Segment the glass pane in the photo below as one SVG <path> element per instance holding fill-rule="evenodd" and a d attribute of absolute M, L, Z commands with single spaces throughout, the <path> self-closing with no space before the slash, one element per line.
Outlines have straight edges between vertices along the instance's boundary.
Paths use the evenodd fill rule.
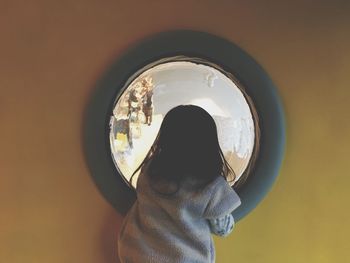
<path fill-rule="evenodd" d="M 254 147 L 255 133 L 253 117 L 248 104 L 241 91 L 232 80 L 215 68 L 206 65 L 185 61 L 177 61 L 157 65 L 143 72 L 127 87 L 116 103 L 110 123 L 110 141 L 114 162 L 124 178 L 128 181 L 132 174 L 145 157 L 155 139 L 165 114 L 172 108 L 181 104 L 193 104 L 201 107 L 211 114 L 215 121 L 217 126 L 220 145 L 227 160 L 237 175 L 236 182 L 248 166 Z M 134 188 L 137 180 L 136 176 L 133 182 Z"/>

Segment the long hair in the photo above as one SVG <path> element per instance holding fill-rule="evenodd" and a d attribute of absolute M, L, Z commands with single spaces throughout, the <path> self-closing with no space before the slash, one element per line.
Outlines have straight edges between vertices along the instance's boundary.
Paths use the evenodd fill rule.
<path fill-rule="evenodd" d="M 228 177 L 235 179 L 235 173 L 225 159 L 219 144 L 216 125 L 212 117 L 203 109 L 197 106 L 191 105 L 180 105 L 170 110 L 165 116 L 157 136 L 153 144 L 145 158 L 138 168 L 134 172 L 130 180 L 130 185 L 135 174 L 141 170 L 140 176 L 147 174 L 154 185 L 160 182 L 167 182 L 176 183 L 177 189 L 174 193 L 178 190 L 180 185 L 186 178 L 190 177 L 198 181 L 203 186 L 209 183 L 219 176 Z"/>

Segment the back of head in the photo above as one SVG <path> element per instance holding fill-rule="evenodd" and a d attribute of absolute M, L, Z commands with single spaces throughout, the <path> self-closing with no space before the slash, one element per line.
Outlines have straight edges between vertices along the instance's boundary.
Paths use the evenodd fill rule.
<path fill-rule="evenodd" d="M 143 168 L 143 166 L 147 167 L 147 173 L 151 178 L 155 182 L 162 180 L 180 183 L 187 177 L 191 177 L 201 182 L 207 183 L 221 175 L 226 177 L 230 171 L 233 172 L 225 160 L 219 145 L 216 125 L 212 117 L 203 109 L 197 106 L 191 105 L 180 105 L 170 110 L 165 116 L 155 141 L 145 159 L 138 169 Z"/>

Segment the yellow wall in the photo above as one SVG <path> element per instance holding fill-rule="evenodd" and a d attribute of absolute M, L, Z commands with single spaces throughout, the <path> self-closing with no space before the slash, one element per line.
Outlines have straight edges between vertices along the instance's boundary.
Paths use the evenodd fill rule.
<path fill-rule="evenodd" d="M 94 185 L 84 160 L 81 141 L 82 131 L 82 114 L 96 81 L 111 62 L 131 44 L 152 33 L 172 29 L 192 29 L 206 31 L 228 38 L 250 53 L 267 71 L 277 86 L 283 100 L 287 117 L 287 150 L 280 176 L 267 198 L 237 226 L 235 233 L 224 239 L 215 239 L 217 247 L 217 262 L 256 262 L 260 263 L 287 262 L 346 262 L 349 257 L 349 192 L 350 116 L 349 104 L 350 88 L 350 7 L 347 1 L 219 1 L 153 1 L 99 1 L 95 0 L 65 1 L 5 1 L 0 2 L 0 143 L 0 262 L 12 263 L 33 262 L 77 262 L 92 263 L 115 262 L 116 235 L 122 219 L 102 197 Z"/>

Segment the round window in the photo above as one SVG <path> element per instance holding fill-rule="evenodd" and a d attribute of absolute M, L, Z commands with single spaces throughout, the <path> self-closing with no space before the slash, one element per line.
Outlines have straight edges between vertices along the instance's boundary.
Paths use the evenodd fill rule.
<path fill-rule="evenodd" d="M 255 109 L 249 97 L 245 94 L 242 86 L 229 74 L 225 72 L 216 65 L 202 59 L 181 56 L 172 58 L 163 59 L 148 66 L 137 76 L 129 81 L 127 86 L 122 90 L 115 103 L 110 121 L 110 130 L 109 134 L 112 158 L 120 174 L 128 182 L 134 172 L 143 160 L 154 142 L 165 114 L 175 106 L 190 104 L 200 106 L 211 114 L 217 125 L 219 142 L 226 159 L 236 174 L 236 179 L 231 184 L 240 185 L 249 175 L 249 169 L 252 165 L 254 158 L 251 157 L 257 154 L 259 133 L 258 124 L 255 119 L 256 114 Z M 137 173 L 132 181 L 132 186 L 136 188 Z M 179 127 L 179 129 L 186 129 L 186 127 Z"/>
<path fill-rule="evenodd" d="M 126 214 L 136 199 L 135 187 L 137 180 L 132 181 L 134 187 L 128 187 L 127 183 L 153 143 L 165 115 L 171 108 L 183 104 L 192 104 L 204 108 L 216 121 L 220 145 L 228 162 L 236 173 L 236 180 L 232 183 L 241 199 L 242 203 L 232 214 L 237 222 L 254 209 L 269 192 L 278 174 L 283 159 L 285 140 L 285 120 L 282 104 L 276 88 L 266 72 L 251 56 L 230 41 L 208 33 L 188 30 L 179 30 L 160 33 L 145 39 L 131 47 L 112 64 L 98 82 L 85 111 L 83 131 L 84 152 L 90 173 L 97 186 L 105 198 L 122 214 Z"/>

